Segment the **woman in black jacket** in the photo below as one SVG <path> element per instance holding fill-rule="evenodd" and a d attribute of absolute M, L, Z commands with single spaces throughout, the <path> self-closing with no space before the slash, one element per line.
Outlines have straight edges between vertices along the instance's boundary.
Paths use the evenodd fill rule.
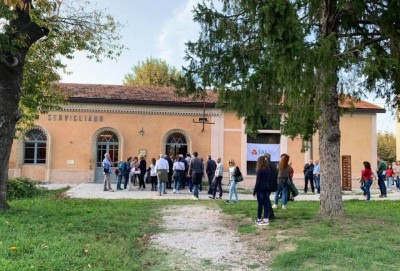
<path fill-rule="evenodd" d="M 268 225 L 269 223 L 268 214 L 269 216 L 270 200 L 270 193 L 271 171 L 268 166 L 268 161 L 264 156 L 258 157 L 256 168 L 256 183 L 253 192 L 253 196 L 256 197 L 257 195 L 258 206 L 258 210 L 256 222 L 259 225 Z M 262 213 L 262 209 L 264 209 L 264 219 L 261 218 Z"/>

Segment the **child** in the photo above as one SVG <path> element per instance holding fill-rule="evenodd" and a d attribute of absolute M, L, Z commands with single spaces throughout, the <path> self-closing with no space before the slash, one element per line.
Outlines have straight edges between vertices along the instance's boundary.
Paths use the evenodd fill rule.
<path fill-rule="evenodd" d="M 391 164 L 389 162 L 386 172 L 386 177 L 389 190 L 390 191 L 392 191 L 393 180 L 394 172 Z"/>

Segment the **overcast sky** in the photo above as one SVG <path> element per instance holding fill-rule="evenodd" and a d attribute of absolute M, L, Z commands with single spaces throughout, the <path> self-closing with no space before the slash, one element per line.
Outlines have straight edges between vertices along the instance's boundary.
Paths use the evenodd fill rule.
<path fill-rule="evenodd" d="M 185 43 L 190 40 L 193 41 L 197 40 L 200 29 L 192 20 L 192 13 L 191 11 L 198 0 L 132 0 L 128 1 L 124 0 L 90 0 L 93 5 L 97 3 L 97 7 L 101 9 L 106 8 L 111 15 L 118 21 L 124 24 L 125 28 L 122 31 L 123 38 L 120 42 L 130 49 L 123 52 L 120 58 L 115 61 L 105 60 L 100 64 L 85 58 L 84 54 L 76 54 L 75 60 L 67 60 L 68 70 L 72 73 L 67 75 L 62 75 L 62 82 L 73 83 L 116 84 L 121 84 L 126 73 L 130 72 L 131 68 L 139 62 L 151 57 L 160 58 L 166 61 L 170 65 L 180 69 L 185 63 L 183 59 L 185 47 Z M 385 114 L 378 114 L 377 129 L 381 132 L 390 132 L 395 133 L 395 117 L 389 112 Z M 385 108 L 384 101 L 374 100 L 372 98 L 367 100 Z"/>

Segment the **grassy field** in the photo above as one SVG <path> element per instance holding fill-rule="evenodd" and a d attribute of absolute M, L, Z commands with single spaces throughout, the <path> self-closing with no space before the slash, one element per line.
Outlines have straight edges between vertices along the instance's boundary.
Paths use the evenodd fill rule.
<path fill-rule="evenodd" d="M 231 215 L 232 219 L 238 223 L 238 228 L 244 238 L 257 240 L 258 249 L 273 253 L 272 270 L 400 270 L 398 261 L 400 254 L 400 202 L 386 201 L 373 202 L 355 201 L 345 202 L 346 217 L 340 220 L 324 220 L 318 217 L 318 202 L 291 202 L 287 211 L 276 210 L 277 218 L 267 227 L 260 228 L 253 224 L 256 213 L 256 201 L 242 201 L 237 205 L 226 205 L 221 201 L 202 201 L 198 202 L 163 200 L 89 200 L 69 199 L 60 197 L 58 192 L 49 192 L 44 197 L 10 201 L 11 211 L 0 214 L 0 270 L 129 270 L 172 270 L 162 264 L 166 253 L 148 246 L 149 236 L 160 231 L 159 209 L 169 204 L 219 204 L 223 211 Z"/>

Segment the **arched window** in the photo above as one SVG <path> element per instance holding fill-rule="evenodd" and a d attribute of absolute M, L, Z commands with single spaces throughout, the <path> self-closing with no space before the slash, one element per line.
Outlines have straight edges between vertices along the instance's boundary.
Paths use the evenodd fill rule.
<path fill-rule="evenodd" d="M 172 154 L 176 155 L 181 154 L 186 154 L 188 150 L 187 140 L 185 136 L 178 132 L 176 132 L 169 135 L 166 141 L 166 153 L 168 154 Z"/>
<path fill-rule="evenodd" d="M 26 133 L 24 143 L 24 163 L 31 164 L 45 164 L 46 162 L 47 137 L 46 136 L 43 131 L 42 131 L 38 129 L 33 129 Z"/>

